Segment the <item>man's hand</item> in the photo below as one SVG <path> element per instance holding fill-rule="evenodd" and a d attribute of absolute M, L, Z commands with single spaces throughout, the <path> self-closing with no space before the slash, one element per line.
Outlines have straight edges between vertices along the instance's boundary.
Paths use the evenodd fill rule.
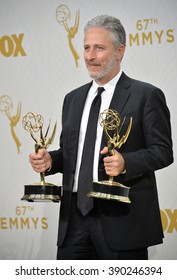
<path fill-rule="evenodd" d="M 39 149 L 37 153 L 34 152 L 29 155 L 29 161 L 33 169 L 34 170 L 39 173 L 43 173 L 44 172 L 48 169 L 52 167 L 52 160 L 50 154 L 45 150 L 47 149 L 42 148 L 40 149 Z"/>
<path fill-rule="evenodd" d="M 108 156 L 103 159 L 104 163 L 105 171 L 107 175 L 112 176 L 117 176 L 121 174 L 125 171 L 125 161 L 123 157 L 120 153 L 115 150 L 113 150 L 113 156 Z M 108 148 L 106 147 L 105 146 L 101 152 L 101 154 L 107 154 L 108 152 Z"/>

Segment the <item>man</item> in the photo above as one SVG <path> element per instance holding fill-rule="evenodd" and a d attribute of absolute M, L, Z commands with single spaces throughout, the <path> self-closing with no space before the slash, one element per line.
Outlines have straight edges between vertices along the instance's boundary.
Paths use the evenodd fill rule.
<path fill-rule="evenodd" d="M 125 52 L 126 38 L 125 31 L 120 21 L 116 18 L 105 15 L 101 15 L 89 21 L 85 28 L 84 47 L 84 58 L 89 74 L 93 81 L 74 90 L 66 95 L 63 106 L 62 119 L 62 130 L 59 150 L 48 153 L 45 149 L 40 149 L 38 153 L 30 153 L 30 162 L 34 170 L 38 172 L 45 172 L 50 175 L 59 172 L 63 173 L 63 196 L 61 202 L 58 237 L 58 259 L 148 259 L 148 247 L 163 242 L 163 232 L 161 222 L 155 176 L 154 172 L 167 166 L 173 162 L 170 117 L 164 95 L 161 90 L 152 85 L 129 78 L 121 69 L 121 61 Z M 108 156 L 107 140 L 101 128 L 98 122 L 95 144 L 94 156 L 92 156 L 93 178 L 87 179 L 87 172 L 83 175 L 85 182 L 80 185 L 81 175 L 81 166 L 85 168 L 89 175 L 90 169 L 88 163 L 84 161 L 84 141 L 86 137 L 86 130 L 91 104 L 97 92 L 98 87 L 104 87 L 101 96 L 101 112 L 108 108 L 116 110 L 122 117 L 126 116 L 125 127 L 132 116 L 133 122 L 129 137 L 124 145 L 118 150 L 114 149 L 113 156 Z M 115 180 L 129 187 L 131 204 L 116 201 L 93 198 L 79 199 L 79 194 L 88 183 L 92 188 L 92 181 L 98 181 L 106 178 L 113 175 Z M 85 205 L 93 201 L 87 213 L 80 209 L 83 200 Z M 87 151 L 88 161 L 91 153 L 91 142 L 89 146 L 90 151 Z M 95 134 L 91 127 L 89 135 Z"/>

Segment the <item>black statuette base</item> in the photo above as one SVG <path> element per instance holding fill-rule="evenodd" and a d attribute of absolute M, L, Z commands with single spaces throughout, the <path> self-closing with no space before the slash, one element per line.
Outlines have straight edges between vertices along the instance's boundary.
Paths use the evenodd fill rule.
<path fill-rule="evenodd" d="M 104 181 L 101 181 L 97 182 L 93 182 L 93 191 L 90 191 L 87 195 L 88 197 L 95 198 L 111 200 L 115 200 L 121 202 L 127 203 L 131 203 L 130 199 L 129 198 L 129 190 L 130 188 L 125 186 L 121 184 L 116 182 Z"/>
<path fill-rule="evenodd" d="M 45 201 L 59 202 L 61 199 L 61 187 L 51 184 L 47 183 L 43 184 L 37 183 L 38 184 L 26 185 L 24 187 L 24 195 L 21 199 L 21 200 L 25 200 L 29 202 L 47 202 Z"/>

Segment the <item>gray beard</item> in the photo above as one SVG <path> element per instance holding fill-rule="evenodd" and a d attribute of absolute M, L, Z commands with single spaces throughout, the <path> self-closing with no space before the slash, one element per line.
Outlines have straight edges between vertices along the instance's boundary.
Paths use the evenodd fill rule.
<path fill-rule="evenodd" d="M 100 72 L 96 73 L 95 74 L 89 71 L 88 72 L 90 77 L 95 80 L 99 80 L 103 78 L 113 70 L 116 64 L 116 55 L 117 54 L 113 55 L 110 59 L 107 64 L 103 65 L 103 69 Z"/>

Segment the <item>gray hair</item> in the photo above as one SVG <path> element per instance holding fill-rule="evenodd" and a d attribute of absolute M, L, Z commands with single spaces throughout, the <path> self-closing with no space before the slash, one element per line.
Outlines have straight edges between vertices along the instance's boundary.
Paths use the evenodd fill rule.
<path fill-rule="evenodd" d="M 124 28 L 122 24 L 118 18 L 106 15 L 99 15 L 101 16 L 97 16 L 89 21 L 88 22 L 84 28 L 84 32 L 86 32 L 91 28 L 96 27 L 100 27 L 105 29 L 111 32 L 113 36 L 113 44 L 117 47 L 121 45 L 121 44 L 126 45 L 126 33 Z"/>

